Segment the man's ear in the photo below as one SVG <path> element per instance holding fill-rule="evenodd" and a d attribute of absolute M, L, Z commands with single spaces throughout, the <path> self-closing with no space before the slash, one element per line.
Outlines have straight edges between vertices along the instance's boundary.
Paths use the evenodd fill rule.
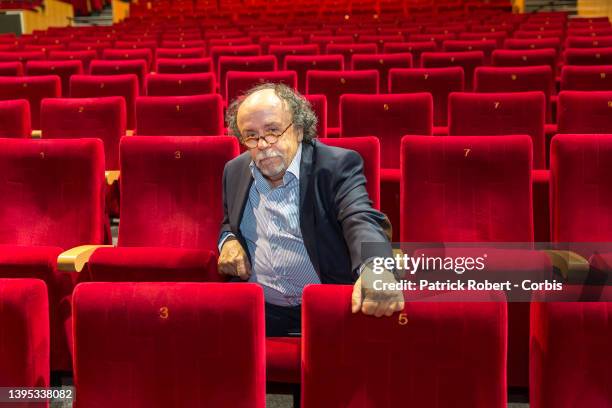
<path fill-rule="evenodd" d="M 295 130 L 297 134 L 297 139 L 298 143 L 301 143 L 303 140 L 304 133 L 302 128 L 295 127 L 297 128 Z"/>

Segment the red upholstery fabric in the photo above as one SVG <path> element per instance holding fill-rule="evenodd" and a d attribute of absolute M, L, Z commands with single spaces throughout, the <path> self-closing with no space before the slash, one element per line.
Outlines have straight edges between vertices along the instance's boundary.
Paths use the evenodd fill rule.
<path fill-rule="evenodd" d="M 481 51 L 466 51 L 462 52 L 440 52 L 434 53 L 426 52 L 421 55 L 421 66 L 424 68 L 433 68 L 457 66 L 462 67 L 464 71 L 465 87 L 466 90 L 472 90 L 473 86 L 473 79 L 475 68 L 484 65 L 484 53 Z"/>
<path fill-rule="evenodd" d="M 14 100 L 0 101 L 0 138 L 29 138 L 31 134 L 31 129 L 30 108 L 27 100 L 20 99 L 18 100 Z"/>
<path fill-rule="evenodd" d="M 302 45 L 270 45 L 268 52 L 270 55 L 274 55 L 277 59 L 278 66 L 279 68 L 284 66 L 284 61 L 286 56 L 291 55 L 316 55 L 319 53 L 319 49 L 318 45 L 314 44 L 304 44 Z"/>
<path fill-rule="evenodd" d="M 508 49 L 517 50 L 538 49 L 549 48 L 553 48 L 559 50 L 561 46 L 561 42 L 560 38 L 523 39 L 513 38 L 507 38 L 504 43 L 504 48 Z"/>
<path fill-rule="evenodd" d="M 430 94 L 424 93 L 414 93 L 416 94 L 358 95 L 346 94 L 340 97 L 340 118 L 341 136 L 377 136 L 381 143 L 381 168 L 400 168 L 400 142 L 403 136 L 408 134 L 417 135 L 431 135 L 433 126 L 433 102 Z"/>
<path fill-rule="evenodd" d="M 17 61 L 10 62 L 0 62 L 0 76 L 23 76 L 23 66 L 21 62 Z"/>
<path fill-rule="evenodd" d="M 515 38 L 529 39 L 534 38 L 534 39 L 545 38 L 562 38 L 563 34 L 564 34 L 562 29 L 554 30 L 553 29 L 549 30 L 540 30 L 542 29 L 536 31 L 520 30 L 515 31 L 513 34 Z"/>
<path fill-rule="evenodd" d="M 258 45 L 239 45 L 235 46 L 214 46 L 210 48 L 210 52 L 209 54 L 212 59 L 213 69 L 216 75 L 219 76 L 219 67 L 218 63 L 221 56 L 256 56 L 261 54 L 261 47 Z"/>
<path fill-rule="evenodd" d="M 492 52 L 496 49 L 498 45 L 497 41 L 493 40 L 448 40 L 443 42 L 443 51 L 448 52 L 482 51 L 484 54 L 486 63 L 490 62 Z"/>
<path fill-rule="evenodd" d="M 89 51 L 58 50 L 54 50 L 49 52 L 48 60 L 56 61 L 66 61 L 70 60 L 81 61 L 83 68 L 83 73 L 88 73 L 91 61 L 95 59 L 97 54 L 96 51 L 91 50 Z"/>
<path fill-rule="evenodd" d="M 144 89 L 144 80 L 147 70 L 147 64 L 145 60 L 93 60 L 90 65 L 90 75 L 102 75 L 107 76 L 111 75 L 134 74 L 138 77 L 139 89 Z"/>
<path fill-rule="evenodd" d="M 284 63 L 284 70 L 292 70 L 297 73 L 298 83 L 298 91 L 301 93 L 306 93 L 306 82 L 307 72 L 310 70 L 323 70 L 338 71 L 344 69 L 344 59 L 342 55 L 286 55 Z"/>
<path fill-rule="evenodd" d="M 347 35 L 312 35 L 308 41 L 312 44 L 317 44 L 320 48 L 320 50 L 325 50 L 326 46 L 330 44 L 349 44 L 355 42 L 353 36 Z"/>
<path fill-rule="evenodd" d="M 164 40 L 161 44 L 162 47 L 167 48 L 204 48 L 206 44 L 204 40 Z"/>
<path fill-rule="evenodd" d="M 563 91 L 559 93 L 558 106 L 558 115 L 557 119 L 558 127 L 558 133 L 612 133 L 612 91 L 593 91 L 589 92 L 581 91 Z"/>
<path fill-rule="evenodd" d="M 146 60 L 146 72 L 149 72 L 150 67 L 152 62 L 153 56 L 151 49 L 147 48 L 126 49 L 120 48 L 122 49 L 105 49 L 103 52 L 103 58 L 106 60 Z"/>
<path fill-rule="evenodd" d="M 100 407 L 123 406 L 159 408 L 174 406 L 223 406 L 257 408 L 265 408 L 265 347 L 264 300 L 261 288 L 254 284 L 141 283 L 85 283 L 78 286 L 74 294 L 75 367 L 76 405 L 84 407 Z M 235 389 L 240 383 L 240 393 Z"/>
<path fill-rule="evenodd" d="M 67 60 L 69 61 L 28 61 L 25 67 L 25 74 L 31 76 L 37 76 L 56 75 L 60 77 L 62 90 L 62 96 L 68 97 L 69 93 L 69 86 L 70 76 L 78 74 L 83 74 L 83 69 L 82 62 L 77 60 L 73 61 Z"/>
<path fill-rule="evenodd" d="M 558 135 L 553 138 L 551 145 L 551 184 L 552 240 L 556 242 L 610 242 L 612 235 L 612 221 L 610 217 L 610 203 L 612 199 L 612 189 L 610 185 L 610 176 L 612 169 L 612 135 L 589 135 L 581 134 L 579 135 Z"/>
<path fill-rule="evenodd" d="M 328 145 L 353 150 L 360 154 L 363 161 L 364 172 L 367 182 L 366 186 L 373 208 L 380 209 L 380 170 L 381 164 L 380 143 L 379 138 L 372 136 L 364 136 L 362 137 L 323 138 L 318 140 Z"/>
<path fill-rule="evenodd" d="M 612 36 L 568 36 L 566 40 L 566 48 L 593 48 L 608 47 L 612 47 Z"/>
<path fill-rule="evenodd" d="M 326 54 L 332 55 L 336 54 L 344 56 L 344 67 L 350 67 L 351 65 L 352 56 L 355 54 L 376 54 L 378 50 L 377 44 L 373 43 L 358 43 L 338 44 L 332 43 L 334 44 L 326 44 L 325 49 Z"/>
<path fill-rule="evenodd" d="M 541 92 L 522 92 L 520 93 L 490 93 L 484 94 L 452 93 L 449 97 L 449 135 L 467 136 L 486 135 L 518 135 L 525 134 L 531 136 L 534 151 L 533 156 L 534 169 L 545 169 L 545 140 L 544 135 L 545 109 L 545 95 Z"/>
<path fill-rule="evenodd" d="M 526 136 L 489 137 L 485 136 L 433 137 L 406 136 L 402 139 L 401 154 L 401 185 L 400 204 L 401 212 L 401 242 L 533 242 L 532 190 L 531 185 L 532 151 L 530 139 Z"/>
<path fill-rule="evenodd" d="M 583 406 L 598 407 L 609 406 L 612 396 L 608 381 L 612 359 L 611 354 L 607 352 L 612 334 L 612 292 L 609 287 L 593 288 L 601 294 L 601 302 L 571 302 L 565 301 L 534 302 L 531 307 L 530 366 L 530 406 L 537 408 L 568 408 L 577 403 Z M 577 299 L 584 288 L 576 288 L 572 298 Z M 564 292 L 569 292 L 570 287 L 564 285 Z"/>
<path fill-rule="evenodd" d="M 220 135 L 224 133 L 223 112 L 223 105 L 220 95 L 216 94 L 206 95 L 151 97 L 137 97 L 136 102 L 136 126 L 135 133 L 139 135 L 152 136 L 209 136 Z"/>
<path fill-rule="evenodd" d="M 208 73 L 185 74 L 151 74 L 146 76 L 146 92 L 147 96 L 183 96 L 205 94 L 210 94 L 215 92 L 215 78 L 213 73 L 207 72 Z"/>
<path fill-rule="evenodd" d="M 56 272 L 55 268 L 57 256 L 64 250 L 83 244 L 102 244 L 104 233 L 104 183 L 103 179 L 104 161 L 102 142 L 94 139 L 60 140 L 2 139 L 0 145 L 0 172 L 6 176 L 0 182 L 0 195 L 3 199 L 0 214 L 0 275 L 6 277 L 34 277 L 45 280 L 49 290 L 52 345 L 51 350 L 51 368 L 55 370 L 69 370 L 71 366 L 69 349 L 63 325 L 70 315 L 70 310 L 62 307 L 62 299 L 70 296 L 74 283 L 72 274 Z"/>
<path fill-rule="evenodd" d="M 547 107 L 547 123 L 552 122 L 552 115 L 551 96 L 553 92 L 555 84 L 555 77 L 553 72 L 549 66 L 544 66 L 522 67 L 478 67 L 475 72 L 474 91 L 483 93 L 500 92 L 517 92 L 540 91 L 544 93 Z"/>
<path fill-rule="evenodd" d="M 219 226 L 223 215 L 221 194 L 223 169 L 226 162 L 238 155 L 239 151 L 237 139 L 233 137 L 220 137 L 143 137 L 123 138 L 121 145 L 121 226 L 119 232 L 118 245 L 122 247 L 145 246 L 205 249 L 216 250 Z M 149 221 L 155 219 L 155 224 Z"/>
<path fill-rule="evenodd" d="M 431 42 L 431 41 L 435 42 L 438 48 L 441 49 L 443 42 L 447 40 L 452 40 L 456 39 L 456 35 L 452 33 L 444 34 L 428 34 L 412 34 L 407 37 L 410 42 Z"/>
<path fill-rule="evenodd" d="M 266 71 L 254 72 L 249 72 L 231 71 L 227 73 L 225 92 L 225 100 L 228 104 L 257 84 L 265 82 L 283 83 L 296 90 L 297 84 L 297 74 L 293 71 L 274 71 L 270 72 Z"/>
<path fill-rule="evenodd" d="M 24 64 L 31 60 L 46 60 L 46 55 L 44 51 L 14 51 L 12 52 L 0 52 L 0 62 L 14 61 L 18 61 Z"/>
<path fill-rule="evenodd" d="M 389 73 L 389 88 L 391 93 L 403 93 L 428 92 L 433 96 L 434 116 L 434 125 L 439 126 L 446 126 L 448 115 L 447 111 L 448 101 L 448 97 L 451 92 L 462 92 L 464 89 L 464 73 L 462 67 L 450 67 L 446 68 L 426 68 L 404 69 L 391 69 Z"/>
<path fill-rule="evenodd" d="M 93 76 L 77 75 L 71 76 L 70 87 L 70 94 L 71 98 L 84 98 L 108 96 L 120 96 L 124 98 L 126 104 L 127 120 L 127 125 L 128 129 L 134 129 L 135 125 L 135 101 L 139 91 L 138 79 L 136 75 L 129 74 L 123 75 Z"/>
<path fill-rule="evenodd" d="M 46 139 L 53 139 L 72 138 L 76 139 L 85 137 L 101 139 L 104 144 L 105 166 L 107 170 L 119 170 L 119 142 L 126 132 L 126 108 L 124 99 L 120 97 L 101 97 L 99 98 L 65 98 L 47 99 L 42 102 L 41 109 L 41 125 L 42 137 Z"/>
<path fill-rule="evenodd" d="M 612 91 L 612 66 L 608 65 L 594 66 L 568 66 L 563 66 L 561 73 L 561 90 L 588 91 Z"/>
<path fill-rule="evenodd" d="M 301 37 L 270 37 L 266 38 L 260 38 L 259 43 L 262 48 L 262 52 L 265 54 L 269 54 L 269 50 L 272 45 L 291 46 L 300 45 L 304 45 L 304 39 Z"/>
<path fill-rule="evenodd" d="M 566 65 L 612 65 L 612 47 L 604 47 L 602 48 L 574 48 L 566 49 L 564 56 Z"/>
<path fill-rule="evenodd" d="M 253 71 L 261 72 L 270 71 L 277 71 L 277 66 L 276 57 L 269 55 L 264 56 L 255 56 L 249 57 L 241 56 L 237 57 L 231 56 L 221 56 L 219 59 L 219 86 L 222 90 L 226 85 L 226 76 L 227 72 L 232 71 L 250 72 Z"/>
<path fill-rule="evenodd" d="M 169 59 L 197 58 L 205 58 L 205 48 L 157 48 L 155 52 L 155 58 L 158 59 L 162 58 Z"/>
<path fill-rule="evenodd" d="M 483 295 L 482 302 L 449 303 L 406 302 L 404 310 L 409 322 L 404 326 L 398 323 L 398 315 L 377 319 L 360 314 L 353 315 L 349 307 L 352 287 L 335 285 L 311 285 L 305 289 L 303 300 L 303 361 L 302 370 L 303 386 L 302 399 L 303 407 L 366 407 L 433 406 L 474 407 L 501 407 L 506 405 L 506 379 L 505 374 L 507 321 L 506 302 L 491 302 L 491 297 Z"/>
<path fill-rule="evenodd" d="M 541 49 L 502 50 L 500 49 L 494 51 L 492 55 L 492 64 L 495 66 L 504 66 L 508 67 L 513 66 L 524 66 L 545 65 L 549 65 L 554 72 L 556 72 L 557 56 L 557 51 L 552 48 L 545 48 Z"/>
<path fill-rule="evenodd" d="M 353 55 L 352 62 L 352 70 L 359 70 L 376 69 L 379 73 L 379 87 L 381 92 L 389 92 L 389 82 L 388 78 L 390 69 L 397 68 L 412 68 L 412 55 L 409 53 L 396 53 L 392 54 L 379 54 L 365 55 L 359 54 Z"/>
<path fill-rule="evenodd" d="M 275 382 L 287 384 L 299 384 L 301 381 L 301 338 L 297 337 L 268 337 L 266 340 L 266 380 L 269 382 Z"/>
<path fill-rule="evenodd" d="M 19 99 L 26 99 L 30 104 L 31 122 L 32 126 L 35 130 L 40 128 L 40 104 L 42 99 L 47 98 L 55 98 L 60 97 L 61 91 L 61 85 L 59 76 L 51 75 L 53 76 L 17 77 L 0 77 L 0 100 Z"/>
<path fill-rule="evenodd" d="M 157 40 L 148 40 L 139 36 L 138 41 L 122 40 L 117 40 L 114 44 L 114 48 L 119 49 L 130 50 L 145 49 L 154 50 L 157 46 Z"/>
<path fill-rule="evenodd" d="M 307 72 L 306 94 L 323 94 L 327 96 L 328 110 L 328 127 L 338 127 L 340 124 L 340 99 L 341 95 L 350 93 L 359 94 L 377 94 L 379 89 L 378 86 L 379 80 L 378 75 L 378 71 L 374 70 L 352 71 L 322 71 L 316 70 Z"/>
<path fill-rule="evenodd" d="M 35 279 L 0 279 L 0 326 L 2 330 L 0 334 L 0 361 L 2 361 L 2 370 L 0 370 L 0 383 L 4 387 L 49 387 L 49 310 L 46 285 L 42 281 Z M 44 407 L 48 404 L 42 403 L 24 404 L 29 407 Z"/>
<path fill-rule="evenodd" d="M 425 41 L 423 42 L 393 42 L 385 43 L 383 47 L 383 53 L 401 53 L 410 52 L 413 57 L 413 67 L 421 67 L 421 54 L 424 52 L 433 52 L 437 51 L 437 45 L 435 41 Z"/>
<path fill-rule="evenodd" d="M 198 73 L 203 73 L 212 72 L 212 60 L 209 58 L 174 58 L 170 59 L 166 58 L 161 58 L 156 61 L 156 71 L 158 74 L 173 73 L 177 74 Z"/>
<path fill-rule="evenodd" d="M 317 130 L 317 136 L 321 138 L 327 138 L 327 100 L 325 95 L 318 95 L 314 94 L 312 95 L 305 95 L 305 97 L 311 105 L 312 108 L 318 119 Z"/>
<path fill-rule="evenodd" d="M 77 42 L 73 41 L 68 45 L 68 49 L 74 51 L 95 51 L 98 58 L 102 58 L 102 53 L 104 49 L 112 47 L 112 42 L 108 41 L 109 42 L 90 43 L 85 42 Z"/>

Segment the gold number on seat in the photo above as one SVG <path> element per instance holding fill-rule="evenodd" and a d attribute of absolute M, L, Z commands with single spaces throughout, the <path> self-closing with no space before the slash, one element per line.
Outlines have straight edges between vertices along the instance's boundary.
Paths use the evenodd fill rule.
<path fill-rule="evenodd" d="M 164 306 L 159 309 L 159 315 L 161 319 L 168 319 L 169 315 L 169 311 L 168 307 Z"/>
<path fill-rule="evenodd" d="M 408 322 L 407 314 L 405 313 L 400 313 L 398 317 L 398 321 L 399 325 L 406 325 Z"/>
<path fill-rule="evenodd" d="M 468 157 L 469 153 L 470 155 L 471 150 L 470 148 L 464 148 L 464 157 Z"/>

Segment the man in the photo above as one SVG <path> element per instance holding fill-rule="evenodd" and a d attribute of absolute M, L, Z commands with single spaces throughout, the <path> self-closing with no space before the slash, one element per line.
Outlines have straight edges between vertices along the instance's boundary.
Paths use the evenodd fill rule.
<path fill-rule="evenodd" d="M 300 333 L 300 310 L 302 291 L 307 284 L 322 283 L 354 284 L 351 310 L 379 317 L 404 309 L 402 292 L 382 292 L 373 290 L 361 274 L 369 265 L 362 251 L 362 242 L 382 243 L 383 252 L 377 256 L 391 256 L 392 252 L 388 238 L 389 222 L 383 214 L 373 209 L 366 190 L 361 157 L 355 152 L 325 145 L 315 140 L 317 119 L 305 98 L 283 84 L 262 84 L 252 89 L 228 108 L 227 119 L 230 129 L 248 151 L 228 163 L 225 168 L 223 183 L 224 217 L 219 242 L 220 252 L 218 267 L 220 273 L 257 283 L 263 286 L 266 303 L 266 332 L 268 336 L 280 336 Z M 390 282 L 394 279 L 393 273 L 386 271 L 379 277 Z"/>

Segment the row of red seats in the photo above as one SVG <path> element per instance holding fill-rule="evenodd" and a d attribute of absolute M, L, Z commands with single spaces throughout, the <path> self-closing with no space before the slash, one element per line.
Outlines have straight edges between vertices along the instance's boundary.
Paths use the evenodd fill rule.
<path fill-rule="evenodd" d="M 83 245 L 100 245 L 104 243 L 104 158 L 102 142 L 94 139 L 52 140 L 0 139 L 0 171 L 7 176 L 0 181 L 0 193 L 4 198 L 0 215 L 0 272 L 3 277 L 34 277 L 46 280 L 49 290 L 52 339 L 52 368 L 69 370 L 71 345 L 70 296 L 75 283 L 81 281 L 201 281 L 218 280 L 215 256 L 218 226 L 222 218 L 221 183 L 224 164 L 239 153 L 236 138 L 220 137 L 128 137 L 121 141 L 121 219 L 117 247 L 84 247 L 60 255 L 64 251 Z M 438 137 L 404 136 L 401 145 L 400 194 L 400 219 L 395 225 L 403 242 L 534 242 L 531 138 L 527 136 L 476 136 Z M 612 190 L 608 181 L 607 163 L 612 163 L 612 135 L 558 135 L 553 139 L 551 179 L 552 237 L 555 242 L 610 242 L 612 230 L 606 222 Z M 509 385 L 526 385 L 527 372 L 526 309 L 523 305 L 513 312 L 510 349 Z M 364 159 L 368 192 L 377 206 L 380 156 L 379 139 L 372 137 L 320 139 L 326 143 L 357 150 Z M 284 382 L 299 382 L 299 367 L 282 357 L 293 346 L 281 343 L 270 350 L 271 378 Z M 600 265 L 612 265 L 610 253 L 599 253 Z M 591 175 L 585 180 L 574 168 L 582 168 Z M 81 274 L 60 271 L 59 269 L 80 270 Z"/>
<path fill-rule="evenodd" d="M 263 292 L 254 284 L 170 283 L 86 283 L 78 286 L 74 293 L 75 405 L 89 407 L 116 406 L 265 407 L 266 373 Z M 433 398 L 439 406 L 470 407 L 499 407 L 506 406 L 505 357 L 508 316 L 502 293 L 486 292 L 471 295 L 470 302 L 444 301 L 444 295 L 439 295 L 439 301 L 407 302 L 403 312 L 404 322 L 396 317 L 376 319 L 350 314 L 345 305 L 350 301 L 351 287 L 313 285 L 305 289 L 303 302 L 302 379 L 302 407 L 430 405 Z M 606 302 L 564 302 L 532 303 L 530 338 L 531 407 L 569 407 L 572 401 L 579 400 L 589 406 L 606 406 L 612 397 L 605 379 L 610 360 L 606 341 L 612 334 L 607 316 L 612 312 L 612 292 L 606 289 L 602 297 Z M 0 374 L 0 383 L 10 387 L 49 386 L 49 356 L 48 307 L 44 285 L 33 279 L 0 279 L 0 320 L 2 327 L 10 329 L 11 337 L 0 337 L 0 349 L 4 368 Z M 578 364 L 567 357 L 576 354 L 581 356 Z M 435 342 L 429 335 L 436 332 Z"/>

